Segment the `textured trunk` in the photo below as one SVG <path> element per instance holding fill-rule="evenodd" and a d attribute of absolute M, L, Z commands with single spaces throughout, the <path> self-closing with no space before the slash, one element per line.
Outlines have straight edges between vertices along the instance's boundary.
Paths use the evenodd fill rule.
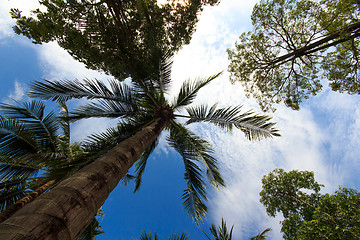
<path fill-rule="evenodd" d="M 92 163 L 86 166 L 70 177 L 64 180 L 50 191 L 42 195 L 26 206 L 21 209 L 8 219 L 0 224 L 0 240 L 53 240 L 58 239 L 65 240 L 76 239 L 84 230 L 98 210 L 103 204 L 112 190 L 115 188 L 121 179 L 140 156 L 145 149 L 156 139 L 166 124 L 166 120 L 158 118 L 154 123 L 140 131 L 132 137 L 120 143 L 106 154 L 96 160 Z"/>
<path fill-rule="evenodd" d="M 48 181 L 48 182 L 44 184 L 40 187 L 23 198 L 18 201 L 14 204 L 5 210 L 0 214 L 0 223 L 6 220 L 7 219 L 17 211 L 26 205 L 34 200 L 40 195 L 48 189 L 55 181 L 53 179 L 52 181 Z"/>

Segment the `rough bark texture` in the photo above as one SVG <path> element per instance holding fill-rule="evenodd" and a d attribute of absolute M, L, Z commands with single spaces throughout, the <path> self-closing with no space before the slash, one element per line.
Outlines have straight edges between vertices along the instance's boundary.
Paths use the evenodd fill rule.
<path fill-rule="evenodd" d="M 34 200 L 40 195 L 48 189 L 55 181 L 53 180 L 44 184 L 40 187 L 23 198 L 18 201 L 14 204 L 5 210 L 0 214 L 0 223 L 6 220 L 7 219 L 17 211 L 26 205 Z"/>
<path fill-rule="evenodd" d="M 132 137 L 120 143 L 106 154 L 96 160 L 92 163 L 86 166 L 70 177 L 64 180 L 49 192 L 42 195 L 21 209 L 8 219 L 0 224 L 0 240 L 53 240 L 58 239 L 65 240 L 76 239 L 83 231 L 90 222 L 97 211 L 103 204 L 112 190 L 116 187 L 120 180 L 127 172 L 129 168 L 133 165 L 143 152 L 159 135 L 167 121 L 162 119 L 157 119 L 154 123 L 140 131 Z"/>

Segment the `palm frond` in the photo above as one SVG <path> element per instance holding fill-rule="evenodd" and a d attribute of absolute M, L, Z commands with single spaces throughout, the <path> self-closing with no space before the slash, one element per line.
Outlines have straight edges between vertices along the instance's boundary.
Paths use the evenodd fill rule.
<path fill-rule="evenodd" d="M 69 117 L 70 120 L 75 120 L 96 117 L 103 117 L 114 118 L 134 116 L 138 111 L 138 110 L 133 108 L 132 105 L 123 104 L 123 103 L 117 101 L 109 100 L 100 100 L 96 103 L 90 103 L 80 107 L 72 111 L 70 116 Z"/>
<path fill-rule="evenodd" d="M 14 119 L 6 119 L 0 116 L 0 151 L 11 158 L 15 158 L 25 156 L 29 154 L 29 153 L 33 153 L 39 151 L 40 147 L 36 141 L 36 136 L 33 131 L 26 127 L 26 125 Z"/>
<path fill-rule="evenodd" d="M 191 145 L 188 145 L 188 135 L 185 134 L 181 127 L 178 123 L 179 127 L 175 127 L 177 123 L 173 123 L 170 128 L 170 134 L 168 138 L 169 144 L 170 146 L 174 147 L 177 152 L 182 156 L 184 162 L 185 168 L 185 179 L 187 182 L 187 188 L 184 192 L 182 196 L 184 208 L 197 224 L 199 224 L 205 216 L 207 211 L 207 208 L 203 201 L 207 200 L 204 180 L 203 179 L 201 170 L 195 162 L 199 161 L 197 153 L 193 150 Z"/>
<path fill-rule="evenodd" d="M 142 176 L 144 172 L 146 165 L 148 159 L 151 154 L 155 149 L 158 144 L 158 139 L 156 139 L 151 145 L 151 146 L 146 149 L 142 154 L 138 161 L 136 163 L 136 171 L 135 169 L 136 174 L 135 181 L 135 187 L 134 192 L 138 191 L 140 188 L 142 181 Z"/>
<path fill-rule="evenodd" d="M 213 224 L 209 228 L 209 229 L 211 233 L 214 238 L 213 240 L 230 240 L 232 239 L 233 225 L 230 230 L 230 231 L 228 230 L 226 222 L 225 222 L 223 218 L 222 221 L 221 225 L 217 227 Z M 209 240 L 211 240 L 211 239 L 205 232 L 205 234 Z"/>
<path fill-rule="evenodd" d="M 7 180 L 14 177 L 15 176 L 18 178 L 26 178 L 34 176 L 39 172 L 39 168 L 35 167 L 36 166 L 31 166 L 14 162 L 10 164 L 6 163 L 3 163 L 4 157 L 1 157 L 0 170 L 0 178 L 4 180 Z"/>
<path fill-rule="evenodd" d="M 2 180 L 0 183 L 0 212 L 4 211 L 7 208 L 12 205 L 16 202 L 21 199 L 29 193 L 30 192 L 26 190 L 27 188 L 26 180 L 21 178 L 11 178 L 13 179 Z"/>
<path fill-rule="evenodd" d="M 173 234 L 170 238 L 166 238 L 169 240 L 187 240 L 188 238 L 188 236 L 184 233 L 180 234 L 182 235 L 177 234 Z"/>
<path fill-rule="evenodd" d="M 135 176 L 132 175 L 127 173 L 121 180 L 125 187 L 129 184 L 129 182 L 135 179 Z"/>
<path fill-rule="evenodd" d="M 57 131 L 59 127 L 54 113 L 50 112 L 45 116 L 45 106 L 43 102 L 34 100 L 30 102 L 24 102 L 19 105 L 21 106 L 16 106 L 4 103 L 0 103 L 0 110 L 3 115 L 10 119 L 15 119 L 21 123 L 24 123 L 30 130 L 36 134 L 37 140 L 44 146 L 48 144 L 54 149 L 56 144 L 55 142 Z"/>
<path fill-rule="evenodd" d="M 120 142 L 128 138 L 134 134 L 145 125 L 143 122 L 129 122 L 127 123 L 119 122 L 117 127 L 112 128 L 108 128 L 104 133 L 93 134 L 84 140 L 82 144 L 82 147 L 84 151 L 84 154 L 88 155 L 92 155 L 96 158 L 109 150 L 115 146 Z"/>
<path fill-rule="evenodd" d="M 75 98 L 100 99 L 104 99 L 116 101 L 124 103 L 132 104 L 132 92 L 131 88 L 124 83 L 119 82 L 114 80 L 109 80 L 110 88 L 107 87 L 104 83 L 97 79 L 93 80 L 85 79 L 83 83 L 78 80 L 70 81 L 69 80 L 57 81 L 53 81 L 45 80 L 44 82 L 36 81 L 31 84 L 30 87 L 31 90 L 29 94 L 33 97 L 37 97 L 46 100 L 59 101 L 63 102 Z"/>
<path fill-rule="evenodd" d="M 250 238 L 249 240 L 265 240 L 267 236 L 266 234 L 270 232 L 272 229 L 270 228 L 265 229 L 263 232 L 262 232 L 255 236 Z"/>
<path fill-rule="evenodd" d="M 164 93 L 168 91 L 171 83 L 171 70 L 173 62 L 173 57 L 171 52 L 164 54 L 161 59 L 160 63 L 158 67 L 158 74 L 155 78 L 155 81 L 154 81 L 161 93 Z"/>
<path fill-rule="evenodd" d="M 216 104 L 209 108 L 207 105 L 203 105 L 196 107 L 190 107 L 186 109 L 189 115 L 188 118 L 190 119 L 185 123 L 190 124 L 196 122 L 209 122 L 214 124 L 226 130 L 231 131 L 235 127 L 243 131 L 248 139 L 253 141 L 280 135 L 274 127 L 275 123 L 268 122 L 271 120 L 271 117 L 264 115 L 257 115 L 250 111 L 241 114 L 241 106 L 222 108 L 217 108 Z"/>
<path fill-rule="evenodd" d="M 219 73 L 211 76 L 207 78 L 200 78 L 193 81 L 188 80 L 184 82 L 180 90 L 178 95 L 175 99 L 173 104 L 172 105 L 174 109 L 184 106 L 185 106 L 193 102 L 197 94 L 200 89 L 208 84 L 213 80 L 219 76 L 222 72 Z"/>
<path fill-rule="evenodd" d="M 172 131 L 177 132 L 177 135 L 185 146 L 182 148 L 186 148 L 187 154 L 191 153 L 194 160 L 202 161 L 205 164 L 207 172 L 206 172 L 208 180 L 213 186 L 217 188 L 224 187 L 225 183 L 219 171 L 217 159 L 212 156 L 214 152 L 209 143 L 204 139 L 196 135 L 190 131 L 180 124 L 176 123 L 177 122 L 172 122 L 173 127 Z"/>
<path fill-rule="evenodd" d="M 148 233 L 144 231 L 141 235 L 139 239 L 140 240 L 158 240 L 158 235 L 156 231 L 154 234 L 154 238 L 151 232 Z"/>

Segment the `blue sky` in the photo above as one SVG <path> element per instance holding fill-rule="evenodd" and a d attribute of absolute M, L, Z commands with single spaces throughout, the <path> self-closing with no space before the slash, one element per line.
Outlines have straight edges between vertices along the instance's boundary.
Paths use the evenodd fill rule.
<path fill-rule="evenodd" d="M 119 185 L 110 196 L 104 205 L 105 215 L 101 223 L 105 232 L 97 239 L 131 239 L 140 235 L 143 230 L 158 231 L 162 240 L 172 233 L 188 232 L 190 239 L 205 239 L 202 230 L 206 231 L 211 222 L 220 223 L 222 216 L 230 225 L 234 224 L 234 239 L 246 239 L 268 227 L 272 227 L 271 239 L 280 239 L 278 219 L 268 218 L 259 200 L 258 194 L 261 189 L 261 177 L 278 166 L 287 170 L 297 169 L 314 171 L 316 179 L 327 186 L 323 192 L 333 192 L 340 185 L 359 189 L 360 181 L 357 176 L 360 169 L 358 157 L 360 153 L 360 138 L 358 133 L 360 129 L 360 97 L 336 93 L 325 87 L 323 92 L 302 104 L 300 111 L 293 111 L 279 104 L 277 112 L 272 114 L 282 134 L 281 138 L 253 143 L 247 141 L 241 132 L 235 131 L 230 135 L 212 126 L 194 125 L 192 130 L 204 137 L 213 145 L 228 187 L 219 192 L 209 188 L 209 213 L 204 224 L 199 229 L 182 209 L 181 195 L 186 186 L 183 179 L 184 167 L 178 155 L 161 141 L 158 149 L 151 158 L 145 172 L 142 188 L 137 194 L 132 193 L 133 185 L 126 187 Z M 31 80 L 52 79 L 96 78 L 105 80 L 109 77 L 104 74 L 85 69 L 83 65 L 75 61 L 54 43 L 34 46 L 30 41 L 11 32 L 12 23 L 7 13 L 10 7 L 14 6 L 23 9 L 31 9 L 36 7 L 36 0 L 12 0 L 0 2 L 0 80 L 1 84 L 0 97 L 1 102 L 8 101 L 10 97 L 17 100 L 26 100 L 26 86 Z M 228 64 L 226 49 L 234 44 L 240 33 L 250 29 L 250 15 L 254 1 L 222 0 L 219 6 L 205 9 L 190 45 L 186 46 L 177 54 L 173 68 L 174 87 L 171 93 L 176 93 L 182 82 L 188 78 L 213 74 L 226 69 Z M 222 76 L 200 92 L 195 102 L 212 104 L 218 102 L 220 106 L 243 104 L 244 111 L 252 108 L 260 112 L 254 100 L 246 98 L 239 84 L 231 85 L 226 71 Z M 79 141 L 91 133 L 101 131 L 114 124 L 114 121 L 92 119 L 74 124 L 72 128 L 72 137 L 74 141 Z"/>

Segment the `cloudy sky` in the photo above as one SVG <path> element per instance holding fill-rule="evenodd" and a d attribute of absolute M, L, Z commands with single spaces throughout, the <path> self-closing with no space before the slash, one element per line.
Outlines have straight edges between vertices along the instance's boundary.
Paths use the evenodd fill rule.
<path fill-rule="evenodd" d="M 186 231 L 191 239 L 205 239 L 203 233 L 211 223 L 219 223 L 223 217 L 230 225 L 234 225 L 234 239 L 246 239 L 269 227 L 273 228 L 270 239 L 280 239 L 279 224 L 280 218 L 272 219 L 267 216 L 264 207 L 258 202 L 262 176 L 275 168 L 310 170 L 315 172 L 316 179 L 327 187 L 322 191 L 331 193 L 335 191 L 339 185 L 359 189 L 360 180 L 357 176 L 359 171 L 360 139 L 358 133 L 360 129 L 360 97 L 336 93 L 325 87 L 320 94 L 303 103 L 300 111 L 293 111 L 282 105 L 277 105 L 277 111 L 271 114 L 283 137 L 253 143 L 246 140 L 241 132 L 235 130 L 231 135 L 212 126 L 194 125 L 192 129 L 212 143 L 228 186 L 220 191 L 209 188 L 209 213 L 205 222 L 198 228 L 183 211 L 180 198 L 185 185 L 183 178 L 184 169 L 179 156 L 162 142 L 149 163 L 145 173 L 143 185 L 139 193 L 132 194 L 132 186 L 124 187 L 119 185 L 104 204 L 105 216 L 102 221 L 102 226 L 105 232 L 97 239 L 131 239 L 139 236 L 142 230 L 158 231 L 163 240 L 172 233 Z M 0 101 L 7 102 L 11 99 L 26 100 L 27 85 L 30 81 L 45 79 L 76 79 L 91 78 L 106 79 L 110 77 L 101 73 L 85 69 L 83 65 L 74 60 L 54 43 L 35 46 L 28 40 L 11 32 L 12 23 L 8 13 L 10 7 L 17 7 L 24 10 L 36 8 L 37 4 L 36 0 L 10 0 L 0 2 L 0 80 L 1 84 Z M 233 46 L 240 33 L 251 29 L 250 17 L 252 8 L 256 1 L 234 0 L 222 0 L 218 6 L 204 10 L 190 45 L 185 46 L 175 57 L 172 76 L 174 83 L 171 93 L 175 94 L 185 79 L 200 76 L 207 76 L 227 69 L 228 63 L 226 49 Z M 253 109 L 260 112 L 254 100 L 245 97 L 240 84 L 229 84 L 229 73 L 225 72 L 222 76 L 206 87 L 199 93 L 196 103 L 204 103 L 213 104 L 218 102 L 220 106 L 242 104 L 244 110 Z M 75 123 L 72 128 L 72 137 L 74 141 L 79 141 L 91 133 L 102 131 L 115 122 L 96 119 Z"/>

